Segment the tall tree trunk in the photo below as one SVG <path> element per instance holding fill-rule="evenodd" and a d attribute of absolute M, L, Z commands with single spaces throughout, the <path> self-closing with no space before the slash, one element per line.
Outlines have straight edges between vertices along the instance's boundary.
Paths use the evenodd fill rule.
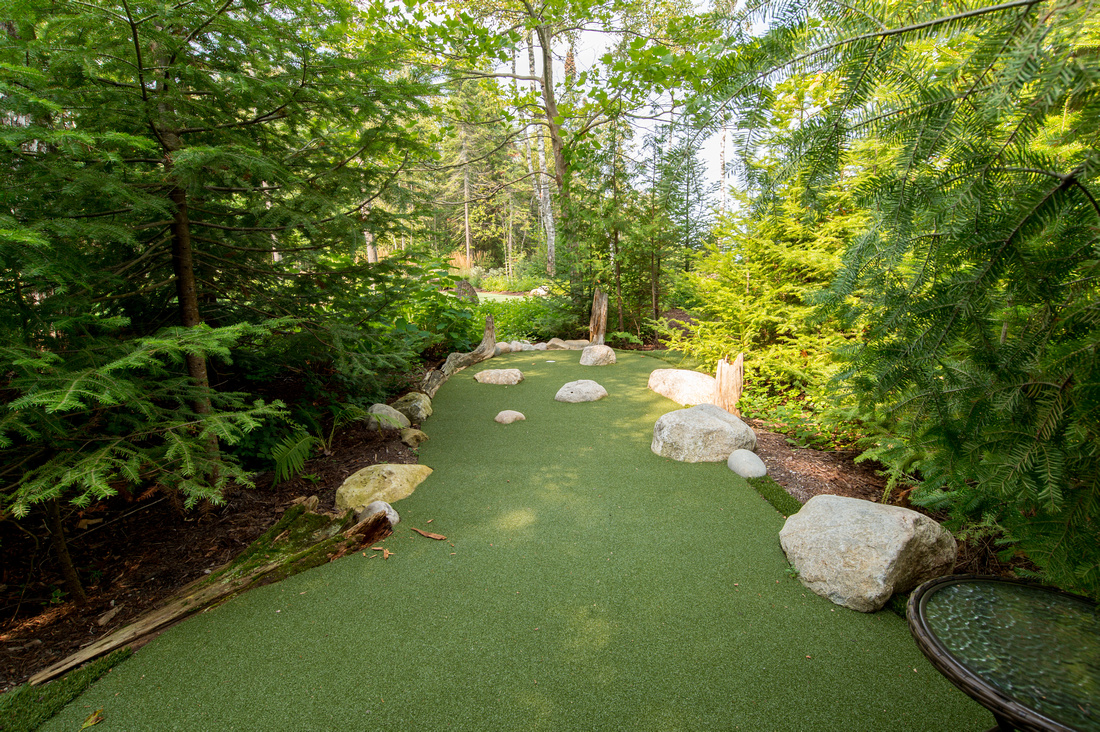
<path fill-rule="evenodd" d="M 613 231 L 612 248 L 613 246 L 614 265 L 613 269 L 615 280 L 616 295 L 618 316 L 618 332 L 624 332 L 624 319 L 622 293 L 621 278 L 621 265 L 619 259 L 619 232 L 617 226 Z"/>
<path fill-rule="evenodd" d="M 464 175 L 464 220 L 466 264 L 467 267 L 472 267 L 472 236 L 470 224 L 469 204 L 470 198 L 470 189 L 468 155 L 466 139 L 464 135 L 461 154 L 464 165 L 463 171 Z"/>
<path fill-rule="evenodd" d="M 170 197 L 175 207 L 172 228 L 172 261 L 175 274 L 181 326 L 188 328 L 198 326 L 202 321 L 199 309 L 193 259 L 192 245 L 186 192 L 177 185 L 171 190 Z M 205 357 L 200 354 L 187 354 L 186 359 L 188 374 L 197 389 L 197 395 L 192 403 L 193 410 L 200 415 L 210 414 L 209 381 Z M 213 450 L 217 451 L 217 443 L 214 437 Z"/>
<path fill-rule="evenodd" d="M 58 559 L 67 591 L 74 602 L 82 605 L 87 602 L 87 597 L 68 551 L 63 526 L 60 514 L 59 500 L 55 498 L 46 502 L 47 519 L 53 548 Z"/>
<path fill-rule="evenodd" d="M 547 257 L 546 271 L 551 277 L 556 275 L 556 223 L 554 219 L 550 189 L 545 170 L 546 151 L 543 131 L 540 124 L 537 128 L 537 143 L 536 150 L 537 154 L 534 159 L 536 188 L 541 219 L 546 239 Z M 528 55 L 530 76 L 535 76 L 536 62 L 532 37 L 528 35 Z M 533 91 L 538 92 L 535 88 L 535 82 L 531 82 Z"/>

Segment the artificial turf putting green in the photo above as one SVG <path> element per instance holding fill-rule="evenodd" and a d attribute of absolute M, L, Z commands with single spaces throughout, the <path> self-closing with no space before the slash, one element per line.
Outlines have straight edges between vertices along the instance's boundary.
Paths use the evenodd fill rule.
<path fill-rule="evenodd" d="M 436 470 L 410 497 L 395 504 L 403 520 L 383 543 L 395 555 L 357 554 L 247 594 L 168 631 L 70 705 L 44 729 L 75 730 L 91 710 L 105 708 L 100 730 L 728 730 L 981 730 L 991 726 L 992 716 L 951 686 L 921 657 L 902 619 L 889 612 L 865 615 L 838 607 L 808 591 L 788 575 L 777 535 L 784 519 L 724 464 L 684 464 L 660 458 L 650 451 L 653 423 L 676 405 L 646 390 L 648 373 L 666 363 L 624 352 L 613 367 L 580 367 L 577 352 L 511 353 L 458 373 L 437 394 L 420 460 Z M 581 378 L 596 379 L 611 395 L 596 403 L 562 404 L 552 400 L 562 383 Z M 477 384 L 472 377 L 479 369 L 520 367 L 528 379 L 513 387 Z M 501 426 L 492 419 L 502 409 L 518 409 L 528 420 Z M 419 537 L 410 526 L 446 535 L 446 542 Z"/>

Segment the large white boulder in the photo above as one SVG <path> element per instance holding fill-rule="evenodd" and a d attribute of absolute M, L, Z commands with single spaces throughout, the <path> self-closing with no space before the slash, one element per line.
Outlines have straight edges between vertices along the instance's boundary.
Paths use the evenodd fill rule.
<path fill-rule="evenodd" d="M 474 377 L 479 383 L 501 385 L 514 385 L 520 383 L 525 378 L 519 369 L 493 369 L 479 372 Z"/>
<path fill-rule="evenodd" d="M 658 369 L 651 372 L 648 382 L 648 388 L 661 395 L 679 404 L 687 406 L 713 403 L 716 386 L 716 379 L 712 376 L 689 370 L 681 369 Z"/>
<path fill-rule="evenodd" d="M 568 403 L 576 403 L 596 401 L 608 396 L 606 389 L 596 382 L 591 380 L 578 380 L 567 383 L 560 388 L 555 397 L 556 401 Z"/>
<path fill-rule="evenodd" d="M 956 560 L 957 546 L 954 537 L 931 518 L 906 508 L 878 504 L 859 499 L 829 495 L 817 495 L 810 499 L 799 512 L 789 517 L 780 533 L 781 546 L 804 586 L 839 605 L 863 612 L 872 612 L 881 608 L 894 593 L 911 591 L 922 582 L 952 572 Z"/>
<path fill-rule="evenodd" d="M 408 417 L 392 407 L 381 403 L 370 406 L 367 411 L 368 415 L 365 421 L 371 429 L 388 430 L 399 430 L 411 427 L 411 423 Z"/>
<path fill-rule="evenodd" d="M 417 486 L 434 471 L 425 465 L 411 464 L 379 464 L 364 468 L 349 476 L 337 490 L 335 500 L 336 508 L 342 511 L 350 508 L 358 511 L 376 501 L 391 503 L 411 495 Z"/>
<path fill-rule="evenodd" d="M 425 394 L 418 392 L 410 392 L 397 400 L 392 404 L 392 408 L 404 415 L 412 422 L 419 423 L 431 415 L 433 412 L 430 398 Z"/>
<path fill-rule="evenodd" d="M 604 345 L 591 345 L 584 348 L 579 361 L 580 365 L 593 366 L 611 365 L 616 363 L 616 356 L 614 351 L 611 347 Z"/>
<path fill-rule="evenodd" d="M 740 419 L 711 404 L 702 404 L 662 415 L 655 424 L 651 449 L 656 454 L 683 462 L 718 462 L 727 461 L 731 453 L 739 449 L 755 450 L 756 434 Z"/>

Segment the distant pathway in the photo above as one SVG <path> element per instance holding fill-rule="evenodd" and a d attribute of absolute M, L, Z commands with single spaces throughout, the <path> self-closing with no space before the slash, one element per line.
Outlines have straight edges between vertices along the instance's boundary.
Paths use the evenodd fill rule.
<path fill-rule="evenodd" d="M 866 615 L 836 607 L 789 578 L 777 537 L 783 518 L 723 464 L 682 464 L 659 458 L 648 450 L 654 421 L 676 405 L 646 390 L 648 372 L 665 364 L 637 354 L 621 353 L 614 367 L 580 367 L 577 352 L 529 352 L 501 356 L 457 374 L 439 390 L 420 459 L 436 472 L 397 508 L 403 520 L 384 544 L 394 555 L 358 554 L 250 593 L 173 628 L 116 669 L 45 728 L 75 731 L 91 711 L 103 707 L 106 720 L 95 730 L 293 730 L 841 730 L 982 730 L 991 726 L 991 716 L 943 680 L 920 655 L 902 619 L 887 611 Z M 563 382 L 595 378 L 611 396 L 588 404 L 558 404 L 552 397 Z M 471 376 L 479 369 L 520 367 L 528 378 L 512 388 L 477 384 Z M 492 421 L 502 409 L 518 409 L 528 420 L 505 426 Z M 447 536 L 438 542 L 413 533 L 412 526 Z"/>

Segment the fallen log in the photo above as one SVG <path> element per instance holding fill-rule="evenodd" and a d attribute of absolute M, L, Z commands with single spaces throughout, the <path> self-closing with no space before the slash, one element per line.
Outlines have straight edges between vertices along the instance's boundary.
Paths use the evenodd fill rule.
<path fill-rule="evenodd" d="M 421 385 L 421 391 L 433 399 L 441 385 L 455 373 L 467 367 L 492 357 L 495 353 L 496 341 L 494 321 L 492 315 L 487 315 L 483 338 L 480 344 L 474 351 L 466 353 L 455 352 L 450 354 L 441 368 L 430 371 L 425 377 Z"/>
<path fill-rule="evenodd" d="M 221 603 L 251 588 L 272 583 L 333 560 L 377 541 L 392 533 L 385 512 L 378 512 L 356 524 L 351 510 L 340 517 L 310 512 L 305 505 L 298 504 L 288 509 L 280 520 L 229 563 L 183 588 L 160 606 L 134 621 L 29 678 L 30 685 L 41 684 L 89 661 L 123 647 L 132 645 L 196 613 Z"/>

